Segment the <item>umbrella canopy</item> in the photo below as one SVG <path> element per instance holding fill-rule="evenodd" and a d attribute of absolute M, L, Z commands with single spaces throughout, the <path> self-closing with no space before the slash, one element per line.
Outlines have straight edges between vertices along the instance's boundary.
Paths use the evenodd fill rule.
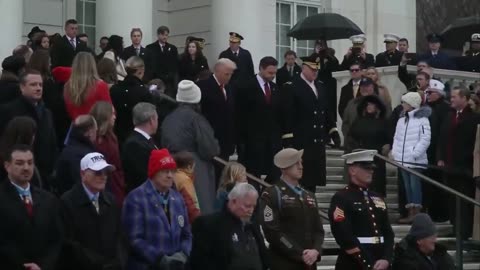
<path fill-rule="evenodd" d="M 320 13 L 307 17 L 296 24 L 286 35 L 301 40 L 315 40 L 319 39 L 328 40 L 345 39 L 354 35 L 363 34 L 363 33 L 357 25 L 349 19 L 339 14 L 333 13 Z"/>
<path fill-rule="evenodd" d="M 454 21 L 443 30 L 441 34 L 444 40 L 442 47 L 446 48 L 453 49 L 461 50 L 465 42 L 470 41 L 471 35 L 474 33 L 480 33 L 480 16 L 473 16 L 471 17 L 459 18 Z"/>

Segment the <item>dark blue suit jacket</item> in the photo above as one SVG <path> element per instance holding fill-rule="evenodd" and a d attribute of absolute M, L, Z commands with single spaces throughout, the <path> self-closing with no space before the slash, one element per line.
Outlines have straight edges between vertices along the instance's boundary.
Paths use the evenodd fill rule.
<path fill-rule="evenodd" d="M 439 51 L 434 57 L 431 52 L 424 54 L 419 57 L 419 60 L 423 60 L 428 62 L 430 66 L 434 68 L 443 69 L 448 69 L 452 70 L 456 69 L 454 62 L 451 60 L 449 56 L 441 51 Z"/>

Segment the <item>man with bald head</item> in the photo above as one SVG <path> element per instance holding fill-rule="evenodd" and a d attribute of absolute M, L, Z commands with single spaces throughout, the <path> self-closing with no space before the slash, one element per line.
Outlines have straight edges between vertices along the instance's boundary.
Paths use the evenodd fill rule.
<path fill-rule="evenodd" d="M 214 130 L 215 136 L 219 142 L 221 150 L 220 157 L 228 161 L 228 157 L 234 153 L 234 138 L 235 132 L 233 122 L 234 124 L 234 91 L 230 83 L 233 74 L 237 67 L 234 62 L 226 58 L 220 58 L 214 66 L 214 72 L 208 79 L 200 81 L 196 84 L 200 87 L 202 95 L 201 102 L 202 112 Z M 221 168 L 218 168 L 217 175 L 219 175 Z"/>

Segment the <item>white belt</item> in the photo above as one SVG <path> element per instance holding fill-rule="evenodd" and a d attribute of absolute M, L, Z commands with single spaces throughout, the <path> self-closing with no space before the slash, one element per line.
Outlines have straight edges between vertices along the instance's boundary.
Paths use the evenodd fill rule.
<path fill-rule="evenodd" d="M 383 236 L 381 237 L 359 237 L 357 238 L 361 244 L 379 244 L 384 243 L 384 238 Z"/>

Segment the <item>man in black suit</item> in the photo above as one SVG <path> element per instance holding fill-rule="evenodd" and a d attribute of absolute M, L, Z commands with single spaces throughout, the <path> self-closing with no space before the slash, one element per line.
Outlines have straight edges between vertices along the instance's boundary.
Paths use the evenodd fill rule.
<path fill-rule="evenodd" d="M 130 35 L 132 43 L 132 45 L 125 48 L 122 53 L 121 58 L 126 62 L 130 57 L 135 56 L 141 57 L 143 61 L 146 61 L 146 48 L 144 48 L 141 44 L 142 39 L 143 37 L 143 33 L 141 29 L 139 28 L 133 28 L 131 31 Z"/>
<path fill-rule="evenodd" d="M 475 198 L 475 184 L 472 173 L 474 161 L 473 147 L 475 144 L 477 129 L 477 125 L 480 124 L 480 115 L 472 111 L 468 103 L 470 96 L 470 91 L 463 87 L 454 87 L 451 93 L 451 107 L 454 109 L 449 112 L 447 117 L 443 122 L 438 141 L 439 150 L 437 154 L 438 165 L 454 171 L 446 175 L 447 184 L 459 192 L 471 198 Z M 473 205 L 462 201 L 460 211 L 462 240 L 466 240 L 472 236 L 473 222 Z M 455 227 L 456 216 L 455 196 L 450 196 L 449 208 L 450 220 Z"/>
<path fill-rule="evenodd" d="M 280 131 L 276 123 L 276 118 L 275 108 L 279 106 L 277 85 L 273 82 L 277 69 L 278 61 L 272 57 L 265 57 L 260 60 L 259 69 L 259 73 L 243 84 L 238 88 L 235 105 L 236 109 L 235 112 L 239 150 L 239 159 L 241 163 L 246 165 L 247 171 L 259 177 L 262 175 L 267 175 L 267 181 L 276 181 L 280 175 L 279 169 L 274 168 L 273 161 L 273 155 L 281 149 L 281 138 Z"/>
<path fill-rule="evenodd" d="M 292 50 L 288 50 L 284 55 L 284 59 L 285 63 L 284 66 L 279 69 L 278 70 L 276 76 L 276 84 L 280 86 L 287 82 L 290 82 L 295 78 L 299 77 L 301 72 L 301 68 L 296 62 L 297 56 L 296 52 Z"/>
<path fill-rule="evenodd" d="M 400 64 L 403 54 L 403 53 L 398 50 L 397 51 L 397 46 L 400 39 L 401 38 L 394 34 L 385 34 L 384 37 L 384 42 L 386 47 L 386 51 L 378 54 L 376 57 L 375 61 L 376 67 L 392 66 L 396 66 Z"/>
<path fill-rule="evenodd" d="M 87 46 L 87 44 L 77 38 L 78 26 L 77 20 L 70 19 L 65 22 L 65 35 L 60 39 L 54 43 L 51 52 L 51 64 L 52 68 L 59 66 L 71 66 L 74 58 L 77 53 L 83 51 L 90 51 Z"/>
<path fill-rule="evenodd" d="M 351 78 L 348 83 L 344 86 L 342 87 L 340 97 L 338 108 L 339 115 L 343 120 L 343 115 L 346 108 L 350 100 L 354 99 L 359 89 L 359 86 L 362 75 L 360 64 L 356 63 L 355 63 L 350 66 L 349 72 L 350 71 Z"/>
<path fill-rule="evenodd" d="M 192 225 L 193 242 L 190 256 L 191 270 L 198 270 L 250 269 L 263 270 L 269 269 L 269 263 L 268 259 L 269 255 L 265 246 L 265 242 L 259 227 L 256 223 L 252 222 L 252 215 L 257 204 L 258 194 L 254 187 L 247 183 L 240 183 L 230 191 L 227 206 L 217 213 L 197 218 Z"/>
<path fill-rule="evenodd" d="M 104 191 L 107 181 L 109 173 L 115 169 L 115 167 L 107 163 L 103 155 L 99 153 L 93 152 L 86 155 L 82 158 L 79 165 L 81 178 L 81 183 L 77 183 L 73 188 L 62 196 L 61 201 L 61 215 L 64 227 L 65 235 L 64 247 L 60 269 L 70 270 L 99 269 L 120 270 L 120 255 L 119 253 L 121 245 L 120 210 L 116 204 L 112 195 Z"/>
<path fill-rule="evenodd" d="M 434 68 L 455 70 L 456 68 L 455 64 L 449 56 L 441 50 L 441 44 L 443 41 L 443 37 L 438 34 L 432 33 L 426 36 L 429 48 L 428 52 L 424 54 L 419 56 L 419 60 L 427 61 L 430 66 Z"/>
<path fill-rule="evenodd" d="M 375 61 L 373 55 L 366 52 L 364 44 L 366 40 L 365 34 L 360 34 L 362 35 L 357 35 L 350 37 L 353 45 L 349 49 L 342 62 L 341 67 L 342 70 L 346 70 L 354 63 L 359 63 L 365 68 L 371 67 L 375 66 Z"/>
<path fill-rule="evenodd" d="M 157 30 L 157 35 L 158 41 L 150 44 L 146 47 L 148 56 L 146 64 L 146 70 L 149 72 L 146 74 L 147 80 L 156 79 L 160 79 L 166 84 L 166 93 L 172 97 L 175 97 L 177 92 L 178 70 L 179 60 L 177 47 L 167 42 L 170 32 L 169 28 L 165 26 L 160 26 Z"/>
<path fill-rule="evenodd" d="M 30 184 L 34 171 L 34 157 L 31 148 L 26 145 L 15 145 L 6 153 L 4 165 L 9 177 L 0 186 L 0 230 L 3 234 L 0 238 L 0 269 L 7 269 L 18 270 L 22 269 L 35 270 L 54 270 L 56 267 L 62 243 L 62 233 L 61 222 L 59 218 L 58 200 L 51 194 Z"/>
<path fill-rule="evenodd" d="M 315 193 L 316 186 L 326 186 L 326 159 L 325 146 L 332 139 L 336 147 L 340 146 L 340 137 L 335 123 L 329 113 L 327 106 L 328 97 L 327 90 L 322 82 L 316 81 L 317 72 L 320 67 L 319 63 L 320 59 L 315 55 L 307 57 L 303 57 L 302 72 L 299 78 L 290 83 L 286 83 L 280 90 L 280 96 L 282 105 L 279 115 L 282 138 L 284 147 L 292 147 L 298 149 L 304 149 L 303 162 L 303 176 L 301 183 L 304 188 Z"/>
<path fill-rule="evenodd" d="M 229 40 L 230 44 L 228 49 L 220 53 L 219 59 L 224 58 L 230 59 L 232 61 L 236 64 L 237 68 L 234 73 L 231 80 L 231 85 L 237 85 L 237 83 L 249 78 L 254 75 L 254 69 L 252 57 L 249 51 L 241 47 L 241 42 L 244 38 L 240 34 L 233 32 L 229 32 L 230 37 Z"/>
<path fill-rule="evenodd" d="M 148 164 L 151 151 L 155 149 L 158 149 L 152 137 L 150 137 L 156 133 L 158 125 L 158 117 L 156 108 L 152 103 L 141 102 L 134 106 L 132 113 L 133 117 L 134 130 L 124 143 L 122 149 L 121 157 L 125 175 L 126 191 L 129 192 L 145 182 L 147 178 Z"/>
<path fill-rule="evenodd" d="M 209 122 L 213 129 L 216 137 L 219 143 L 221 152 L 219 156 L 226 160 L 234 153 L 235 147 L 234 105 L 234 91 L 230 83 L 232 75 L 235 69 L 235 63 L 227 59 L 223 58 L 218 60 L 214 67 L 214 73 L 208 79 L 199 81 L 197 84 L 201 90 L 202 95 L 201 102 L 202 113 Z M 216 167 L 217 178 L 219 178 L 222 168 L 221 166 Z"/>
<path fill-rule="evenodd" d="M 21 96 L 11 102 L 0 107 L 0 133 L 3 133 L 5 127 L 10 120 L 17 116 L 28 116 L 35 120 L 37 127 L 33 144 L 34 152 L 36 158 L 35 162 L 41 177 L 39 183 L 31 183 L 45 189 L 49 189 L 49 181 L 53 171 L 57 154 L 57 142 L 53 119 L 51 111 L 47 108 L 42 100 L 43 92 L 43 79 L 39 72 L 35 70 L 28 70 L 20 75 L 19 82 L 20 84 Z"/>

